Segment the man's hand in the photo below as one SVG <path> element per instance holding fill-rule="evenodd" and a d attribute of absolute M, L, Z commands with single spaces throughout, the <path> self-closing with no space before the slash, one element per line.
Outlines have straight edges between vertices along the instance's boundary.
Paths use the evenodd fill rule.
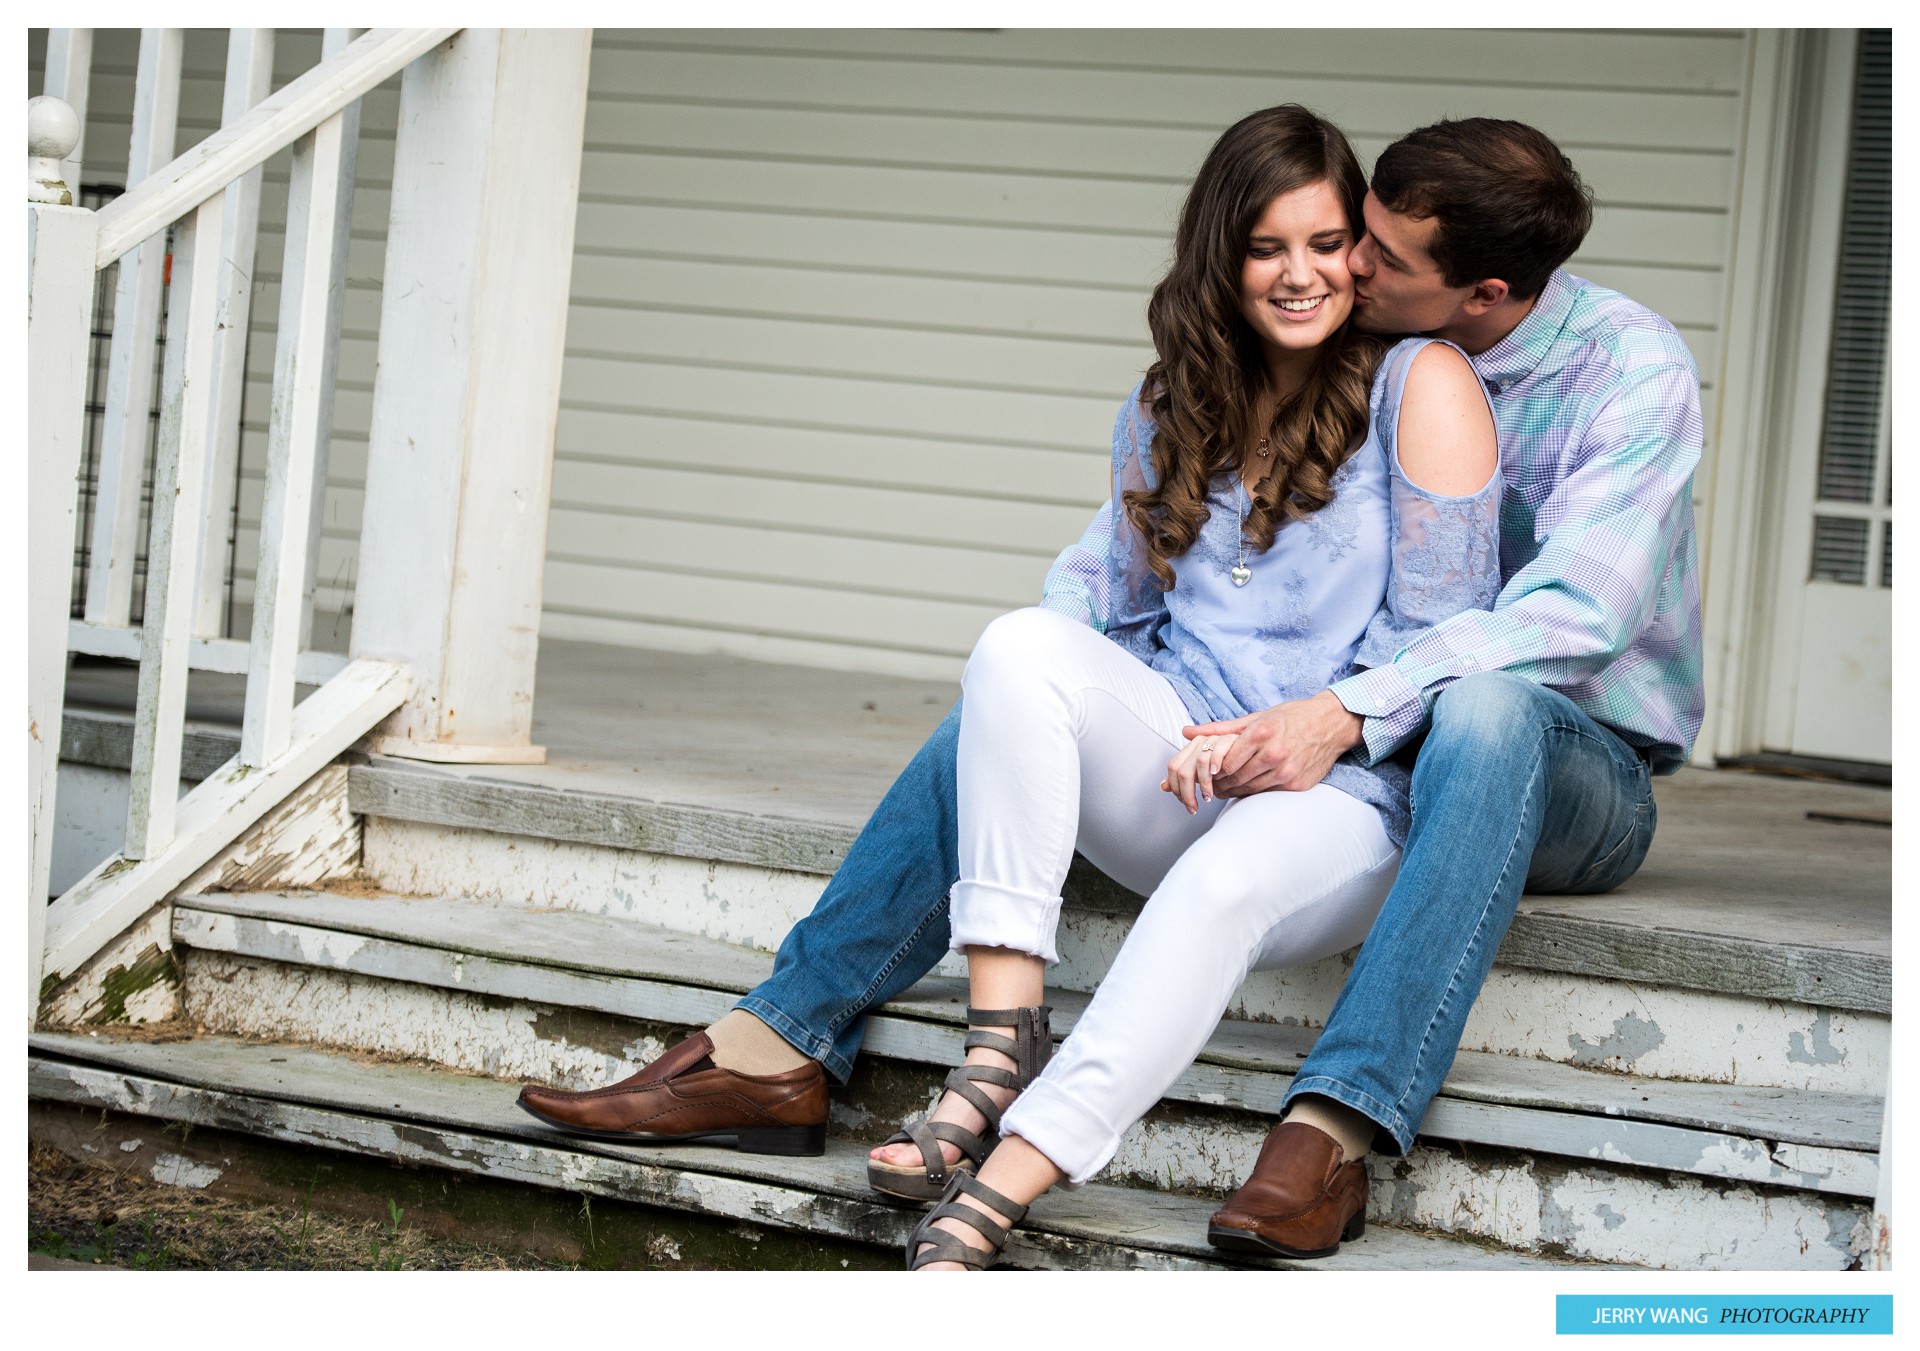
<path fill-rule="evenodd" d="M 1307 699 L 1292 701 L 1240 718 L 1188 727 L 1182 733 L 1189 738 L 1236 735 L 1211 777 L 1212 793 L 1222 797 L 1241 797 L 1272 790 L 1303 791 L 1319 783 L 1340 755 L 1361 742 L 1364 718 L 1347 710 L 1329 690 Z"/>

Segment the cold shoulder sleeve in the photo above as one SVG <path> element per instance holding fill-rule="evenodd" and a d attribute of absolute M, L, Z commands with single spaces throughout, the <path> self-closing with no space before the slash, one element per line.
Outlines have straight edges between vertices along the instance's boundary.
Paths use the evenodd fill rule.
<path fill-rule="evenodd" d="M 1373 395 L 1375 428 L 1389 463 L 1391 556 L 1387 590 L 1381 606 L 1367 628 L 1353 660 L 1360 672 L 1331 686 L 1334 694 L 1349 710 L 1365 717 L 1363 762 L 1373 764 L 1393 752 L 1424 725 L 1433 699 L 1405 688 L 1407 680 L 1393 664 L 1396 657 L 1434 625 L 1466 610 L 1491 610 L 1500 589 L 1498 527 L 1502 477 L 1497 467 L 1486 485 L 1472 495 L 1451 497 L 1433 493 L 1412 482 L 1402 470 L 1396 433 L 1402 395 L 1414 358 L 1432 339 L 1409 339 L 1396 346 L 1383 361 Z"/>

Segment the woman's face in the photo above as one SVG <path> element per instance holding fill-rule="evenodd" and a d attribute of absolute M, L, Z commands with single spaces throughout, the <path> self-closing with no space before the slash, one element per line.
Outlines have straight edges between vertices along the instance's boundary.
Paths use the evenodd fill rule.
<path fill-rule="evenodd" d="M 1353 310 L 1354 283 L 1346 261 L 1355 241 L 1339 198 L 1330 185 L 1322 181 L 1284 194 L 1269 202 L 1251 229 L 1241 277 L 1241 313 L 1272 361 L 1311 351 L 1329 339 Z"/>

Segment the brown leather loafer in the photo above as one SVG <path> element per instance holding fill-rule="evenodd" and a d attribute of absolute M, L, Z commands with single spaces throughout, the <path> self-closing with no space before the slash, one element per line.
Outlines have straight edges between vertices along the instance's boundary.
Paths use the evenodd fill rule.
<path fill-rule="evenodd" d="M 825 1074 L 818 1062 L 771 1076 L 749 1076 L 720 1068 L 711 1061 L 712 1043 L 704 1032 L 681 1042 L 631 1077 L 594 1091 L 570 1092 L 529 1085 L 522 1088 L 517 1104 L 541 1121 L 573 1134 L 628 1143 L 684 1143 L 731 1144 L 745 1153 L 808 1156 L 824 1154 L 828 1099 Z"/>
<path fill-rule="evenodd" d="M 1303 1122 L 1285 1121 L 1270 1131 L 1250 1177 L 1210 1219 L 1208 1238 L 1211 1245 L 1231 1251 L 1296 1258 L 1316 1258 L 1334 1254 L 1342 1240 L 1359 1238 L 1364 1231 L 1369 1182 L 1364 1161 L 1346 1162 L 1338 1144 L 1324 1132 Z"/>

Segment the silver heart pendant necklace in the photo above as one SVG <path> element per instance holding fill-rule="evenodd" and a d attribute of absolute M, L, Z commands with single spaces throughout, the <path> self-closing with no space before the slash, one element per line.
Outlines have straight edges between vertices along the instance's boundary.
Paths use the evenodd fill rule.
<path fill-rule="evenodd" d="M 1245 560 L 1245 532 L 1246 510 L 1244 506 L 1244 483 L 1236 474 L 1236 503 L 1240 511 L 1237 536 L 1237 563 L 1231 570 L 1230 575 L 1233 584 L 1236 588 L 1245 587 L 1251 579 L 1252 573 Z"/>
<path fill-rule="evenodd" d="M 1237 541 L 1237 562 L 1229 574 L 1235 588 L 1243 588 L 1251 581 L 1252 573 L 1245 560 L 1245 525 L 1249 510 L 1245 496 L 1244 475 L 1236 469 L 1236 505 L 1239 512 L 1239 525 Z M 1268 454 L 1269 440 L 1262 437 L 1256 449 L 1256 456 L 1263 461 Z"/>

